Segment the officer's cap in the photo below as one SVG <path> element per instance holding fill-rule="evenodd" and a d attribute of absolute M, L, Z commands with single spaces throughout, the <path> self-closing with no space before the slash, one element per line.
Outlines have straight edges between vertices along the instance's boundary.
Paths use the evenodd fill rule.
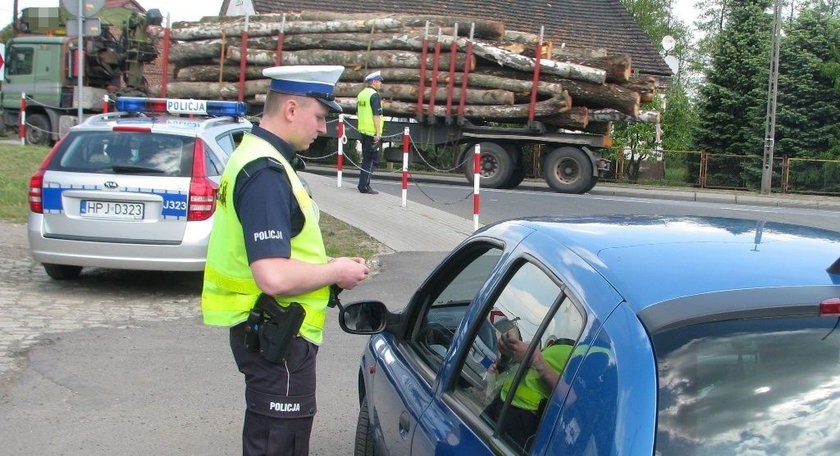
<path fill-rule="evenodd" d="M 384 79 L 383 78 L 380 71 L 375 71 L 375 72 L 368 74 L 365 78 L 365 83 L 370 83 L 377 80 L 381 81 Z"/>
<path fill-rule="evenodd" d="M 279 66 L 263 69 L 263 75 L 271 79 L 270 90 L 282 93 L 312 97 L 316 99 L 332 110 L 338 112 L 342 111 L 341 106 L 334 101 L 334 87 L 345 68 L 341 65 L 291 65 L 289 66 Z"/>

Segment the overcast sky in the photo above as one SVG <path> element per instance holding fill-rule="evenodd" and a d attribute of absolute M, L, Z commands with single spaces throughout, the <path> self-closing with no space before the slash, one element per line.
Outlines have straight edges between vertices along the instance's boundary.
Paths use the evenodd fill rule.
<path fill-rule="evenodd" d="M 203 16 L 217 15 L 223 0 L 205 0 L 201 1 L 187 0 L 137 0 L 146 9 L 158 8 L 163 14 L 165 18 L 168 13 L 173 22 L 197 20 Z M 692 7 L 696 0 L 675 0 L 675 5 L 678 5 L 678 17 L 690 25 L 693 21 L 697 11 Z M 18 0 L 19 10 L 28 7 L 53 7 L 60 5 L 60 0 Z M 2 0 L 0 7 L 0 24 L 7 24 L 11 22 L 13 4 L 13 0 Z"/>

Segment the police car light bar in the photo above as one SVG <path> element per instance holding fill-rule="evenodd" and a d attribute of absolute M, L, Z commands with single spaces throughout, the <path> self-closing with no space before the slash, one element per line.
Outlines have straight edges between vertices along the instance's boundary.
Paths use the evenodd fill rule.
<path fill-rule="evenodd" d="M 244 102 L 183 99 L 151 98 L 136 97 L 121 97 L 116 99 L 115 106 L 118 111 L 133 113 L 156 113 L 187 114 L 217 116 L 243 116 L 247 111 L 247 107 Z"/>

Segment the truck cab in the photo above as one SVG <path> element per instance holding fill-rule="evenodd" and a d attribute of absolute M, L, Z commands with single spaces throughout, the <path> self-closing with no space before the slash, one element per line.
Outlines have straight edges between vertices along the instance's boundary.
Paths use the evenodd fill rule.
<path fill-rule="evenodd" d="M 75 46 L 72 38 L 59 36 L 24 36 L 14 38 L 7 43 L 5 62 L 5 79 L 0 99 L 6 125 L 16 125 L 19 121 L 18 115 L 21 104 L 21 94 L 26 94 L 27 114 L 27 142 L 34 144 L 48 144 L 58 139 L 56 128 L 58 122 L 60 109 L 72 109 L 76 107 L 74 86 L 69 82 L 75 75 L 74 52 L 70 48 Z M 96 94 L 91 91 L 83 101 L 82 107 L 92 107 L 91 98 L 98 95 L 101 101 L 102 94 Z"/>
<path fill-rule="evenodd" d="M 85 37 L 85 58 L 82 91 L 78 86 L 78 38 L 67 34 L 66 25 L 71 16 L 62 8 L 25 8 L 21 14 L 19 34 L 6 42 L 4 81 L 0 97 L 3 125 L 15 129 L 25 124 L 25 139 L 28 144 L 51 145 L 59 139 L 61 131 L 77 123 L 79 106 L 86 113 L 99 113 L 103 111 L 103 101 L 105 96 L 118 90 L 135 90 L 145 94 L 145 80 L 142 73 L 144 64 L 153 61 L 157 56 L 157 51 L 145 30 L 148 25 L 160 25 L 163 19 L 158 9 L 153 9 L 144 14 L 130 8 L 104 8 L 96 14 L 102 22 L 101 35 Z M 21 113 L 22 101 L 25 101 L 25 111 Z"/>

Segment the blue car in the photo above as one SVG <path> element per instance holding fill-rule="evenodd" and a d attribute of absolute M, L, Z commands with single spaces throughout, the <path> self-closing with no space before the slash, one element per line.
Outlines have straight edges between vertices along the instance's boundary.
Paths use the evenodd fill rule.
<path fill-rule="evenodd" d="M 533 218 L 507 221 L 488 226 L 464 241 L 436 267 L 400 313 L 390 313 L 382 302 L 362 301 L 345 305 L 338 318 L 345 332 L 372 335 L 361 358 L 358 380 L 360 408 L 356 436 L 356 455 L 643 455 L 680 456 L 723 455 L 838 455 L 840 442 L 840 233 L 798 226 L 733 219 L 666 217 L 608 217 L 600 218 Z"/>

